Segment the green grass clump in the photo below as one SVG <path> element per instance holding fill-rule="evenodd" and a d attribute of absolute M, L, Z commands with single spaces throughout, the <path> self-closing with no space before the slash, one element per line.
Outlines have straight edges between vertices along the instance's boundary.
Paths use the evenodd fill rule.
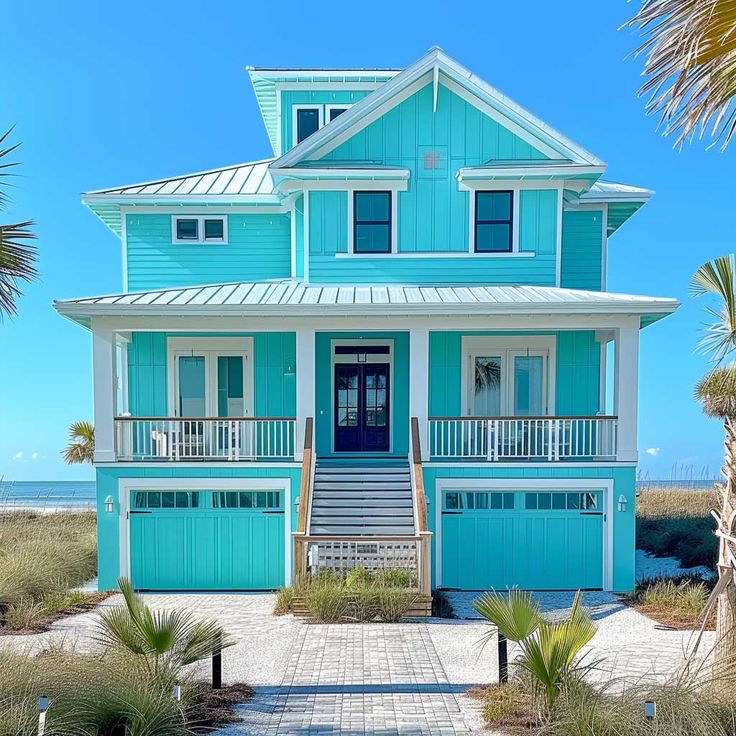
<path fill-rule="evenodd" d="M 350 592 L 341 580 L 330 580 L 323 576 L 323 579 L 316 578 L 313 584 L 306 589 L 305 602 L 308 611 L 313 618 L 322 623 L 337 623 L 348 615 L 350 604 Z"/>
<path fill-rule="evenodd" d="M 631 597 L 631 601 L 641 612 L 662 623 L 675 628 L 695 629 L 700 626 L 702 614 L 712 586 L 711 581 L 707 582 L 693 576 L 683 575 L 675 578 L 665 578 L 644 580 L 637 583 L 635 590 Z"/>
<path fill-rule="evenodd" d="M 276 594 L 276 602 L 274 608 L 274 615 L 283 615 L 291 612 L 292 610 L 294 598 L 294 588 L 289 585 L 278 590 Z"/>
<path fill-rule="evenodd" d="M 404 588 L 396 587 L 378 587 L 376 590 L 377 596 L 376 596 L 378 616 L 383 622 L 390 623 L 396 623 L 402 620 L 414 606 L 417 596 L 415 592 Z"/>
<path fill-rule="evenodd" d="M 702 491 L 674 489 L 652 489 L 639 492 L 637 503 L 637 514 L 636 527 L 637 547 L 657 557 L 676 557 L 684 567 L 703 566 L 713 568 L 717 557 L 717 540 L 713 533 L 715 521 L 710 514 L 711 509 L 718 508 L 719 502 L 715 490 Z"/>
<path fill-rule="evenodd" d="M 94 513 L 61 513 L 38 514 L 23 512 L 0 513 L 0 629 L 4 626 L 16 628 L 22 620 L 29 624 L 19 628 L 31 628 L 39 622 L 42 616 L 57 613 L 59 609 L 58 601 L 73 588 L 80 586 L 95 576 L 97 567 L 96 518 Z M 31 615 L 34 610 L 38 615 Z"/>

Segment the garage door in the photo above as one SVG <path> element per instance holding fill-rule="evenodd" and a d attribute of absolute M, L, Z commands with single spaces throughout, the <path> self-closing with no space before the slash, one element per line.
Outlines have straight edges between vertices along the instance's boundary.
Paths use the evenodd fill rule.
<path fill-rule="evenodd" d="M 443 493 L 442 526 L 442 587 L 472 590 L 506 589 L 513 587 L 534 590 L 601 589 L 603 585 L 603 554 L 604 534 L 603 493 L 599 491 L 507 492 L 473 491 L 452 491 Z"/>
<path fill-rule="evenodd" d="M 276 588 L 284 584 L 284 524 L 283 491 L 277 490 L 203 491 L 134 491 L 131 497 L 130 526 L 131 574 L 134 587 L 144 590 L 259 590 Z"/>

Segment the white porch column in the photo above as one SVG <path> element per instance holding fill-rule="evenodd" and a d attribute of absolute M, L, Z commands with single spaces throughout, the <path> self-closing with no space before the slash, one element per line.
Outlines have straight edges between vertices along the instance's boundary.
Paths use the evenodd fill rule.
<path fill-rule="evenodd" d="M 632 318 L 615 331 L 615 374 L 614 378 L 615 410 L 618 420 L 617 461 L 636 462 L 638 458 L 637 437 L 638 415 L 638 386 L 639 340 L 640 323 L 639 318 Z"/>
<path fill-rule="evenodd" d="M 300 328 L 296 330 L 296 437 L 295 460 L 302 461 L 305 435 L 305 422 L 308 417 L 313 417 L 316 424 L 315 379 L 315 329 Z"/>
<path fill-rule="evenodd" d="M 410 329 L 409 366 L 409 409 L 410 417 L 417 417 L 418 419 L 421 448 L 423 461 L 429 459 L 428 404 L 429 383 L 428 379 L 429 363 L 429 329 Z"/>
<path fill-rule="evenodd" d="M 99 325 L 94 319 L 92 323 L 93 345 L 94 422 L 95 430 L 95 449 L 94 458 L 95 462 L 115 462 L 114 419 L 117 393 L 116 372 L 116 341 L 114 332 L 110 327 Z"/>

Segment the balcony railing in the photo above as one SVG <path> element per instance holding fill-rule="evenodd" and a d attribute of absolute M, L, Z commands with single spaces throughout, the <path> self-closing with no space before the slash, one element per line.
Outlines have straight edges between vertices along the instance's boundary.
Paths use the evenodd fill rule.
<path fill-rule="evenodd" d="M 617 417 L 613 416 L 585 417 L 429 417 L 429 434 L 430 458 L 434 460 L 455 460 L 499 462 L 528 461 L 581 461 L 610 460 L 616 458 Z"/>
<path fill-rule="evenodd" d="M 292 418 L 172 418 L 150 417 L 116 417 L 115 422 L 116 457 L 120 461 L 253 461 L 294 460 L 296 419 Z"/>

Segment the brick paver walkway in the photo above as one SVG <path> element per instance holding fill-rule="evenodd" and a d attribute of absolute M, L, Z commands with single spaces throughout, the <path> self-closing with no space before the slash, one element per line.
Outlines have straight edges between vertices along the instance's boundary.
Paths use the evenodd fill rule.
<path fill-rule="evenodd" d="M 430 734 L 438 736 L 471 733 L 457 699 L 467 688 L 451 684 L 440 662 L 426 624 L 417 623 L 410 625 L 308 625 L 300 629 L 297 643 L 280 686 L 257 688 L 255 698 L 237 710 L 244 720 L 220 732 L 222 736 L 332 735 L 353 736 L 393 734 L 417 735 Z"/>

